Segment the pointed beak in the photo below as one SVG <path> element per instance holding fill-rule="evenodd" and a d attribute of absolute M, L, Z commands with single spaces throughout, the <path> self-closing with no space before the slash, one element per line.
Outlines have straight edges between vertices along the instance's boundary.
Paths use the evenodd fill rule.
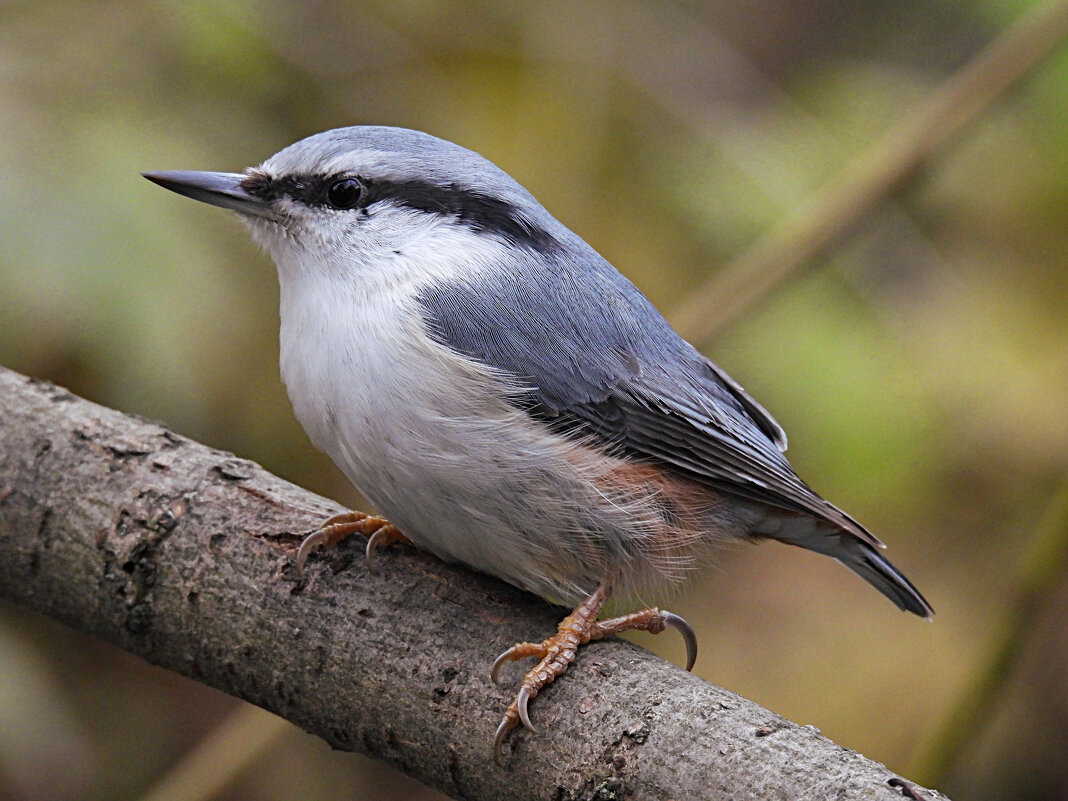
<path fill-rule="evenodd" d="M 143 177 L 165 188 L 190 198 L 216 206 L 228 209 L 250 216 L 277 219 L 273 205 L 268 201 L 250 194 L 240 186 L 247 176 L 240 174 L 191 171 L 159 171 L 142 173 Z"/>

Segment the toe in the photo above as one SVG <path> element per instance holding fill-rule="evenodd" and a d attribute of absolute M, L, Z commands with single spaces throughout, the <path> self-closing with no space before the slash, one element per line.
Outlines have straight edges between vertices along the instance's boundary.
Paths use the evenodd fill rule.
<path fill-rule="evenodd" d="M 495 684 L 499 684 L 499 673 L 502 666 L 508 662 L 515 661 L 528 657 L 544 658 L 549 651 L 545 642 L 541 643 L 521 642 L 514 645 L 499 655 L 494 662 L 491 672 L 491 679 Z"/>

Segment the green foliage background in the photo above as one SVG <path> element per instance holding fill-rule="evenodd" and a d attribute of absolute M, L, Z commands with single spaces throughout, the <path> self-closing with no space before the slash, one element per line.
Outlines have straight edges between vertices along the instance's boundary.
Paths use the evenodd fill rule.
<path fill-rule="evenodd" d="M 138 176 L 145 169 L 243 169 L 304 135 L 351 123 L 391 124 L 422 129 L 472 148 L 499 163 L 642 288 L 667 314 L 770 226 L 853 160 L 1026 10 L 1028 3 L 988 0 L 685 2 L 440 1 L 10 1 L 0 5 L 0 362 L 105 404 L 164 421 L 184 434 L 257 460 L 284 477 L 353 505 L 363 503 L 294 422 L 277 374 L 277 278 L 231 216 L 163 192 Z M 828 559 L 774 545 L 732 550 L 670 603 L 700 631 L 699 673 L 959 799 L 1054 799 L 1068 796 L 1068 633 L 1064 560 L 1068 424 L 1068 53 L 1062 48 L 949 143 L 828 252 L 751 308 L 704 348 L 768 407 L 790 433 L 792 463 L 805 479 L 889 542 L 889 555 L 924 591 L 939 613 L 931 626 L 901 614 Z M 0 799 L 139 798 L 238 703 L 11 606 L 0 609 Z M 217 798 L 435 797 L 406 779 L 293 729 L 239 772 Z M 643 643 L 678 661 L 681 645 L 649 638 Z"/>

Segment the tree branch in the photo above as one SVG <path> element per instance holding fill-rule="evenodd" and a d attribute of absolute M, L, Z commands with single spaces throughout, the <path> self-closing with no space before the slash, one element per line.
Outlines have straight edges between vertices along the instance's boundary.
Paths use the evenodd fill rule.
<path fill-rule="evenodd" d="M 493 657 L 511 643 L 551 634 L 563 612 L 507 585 L 405 548 L 381 554 L 369 574 L 358 548 L 346 547 L 313 560 L 306 587 L 297 584 L 291 558 L 301 535 L 339 508 L 247 462 L 193 442 L 158 425 L 80 400 L 65 390 L 0 369 L 0 595 L 116 644 L 134 654 L 273 711 L 340 748 L 369 754 L 458 799 L 902 798 L 888 769 L 625 642 L 613 640 L 587 646 L 567 676 L 546 689 L 532 711 L 543 734 L 517 733 L 506 769 L 494 765 L 489 744 L 511 690 L 493 686 L 487 677 Z"/>

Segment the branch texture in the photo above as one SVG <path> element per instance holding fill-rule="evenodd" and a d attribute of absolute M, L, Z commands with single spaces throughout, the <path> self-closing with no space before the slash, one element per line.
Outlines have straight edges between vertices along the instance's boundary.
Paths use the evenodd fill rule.
<path fill-rule="evenodd" d="M 553 631 L 563 612 L 498 581 L 446 564 L 409 548 L 380 553 L 370 574 L 356 545 L 312 559 L 306 584 L 298 586 L 291 559 L 301 537 L 339 507 L 271 475 L 254 463 L 199 445 L 160 426 L 79 399 L 63 389 L 0 369 L 0 595 L 107 640 L 141 657 L 275 712 L 339 748 L 373 756 L 458 799 L 891 799 L 904 797 L 888 769 L 619 639 L 588 645 L 567 675 L 544 691 L 532 711 L 541 735 L 516 732 L 506 768 L 494 765 L 489 742 L 513 688 L 495 688 L 488 676 L 494 655 L 518 640 L 539 640 Z M 506 675 L 517 685 L 519 667 Z"/>

